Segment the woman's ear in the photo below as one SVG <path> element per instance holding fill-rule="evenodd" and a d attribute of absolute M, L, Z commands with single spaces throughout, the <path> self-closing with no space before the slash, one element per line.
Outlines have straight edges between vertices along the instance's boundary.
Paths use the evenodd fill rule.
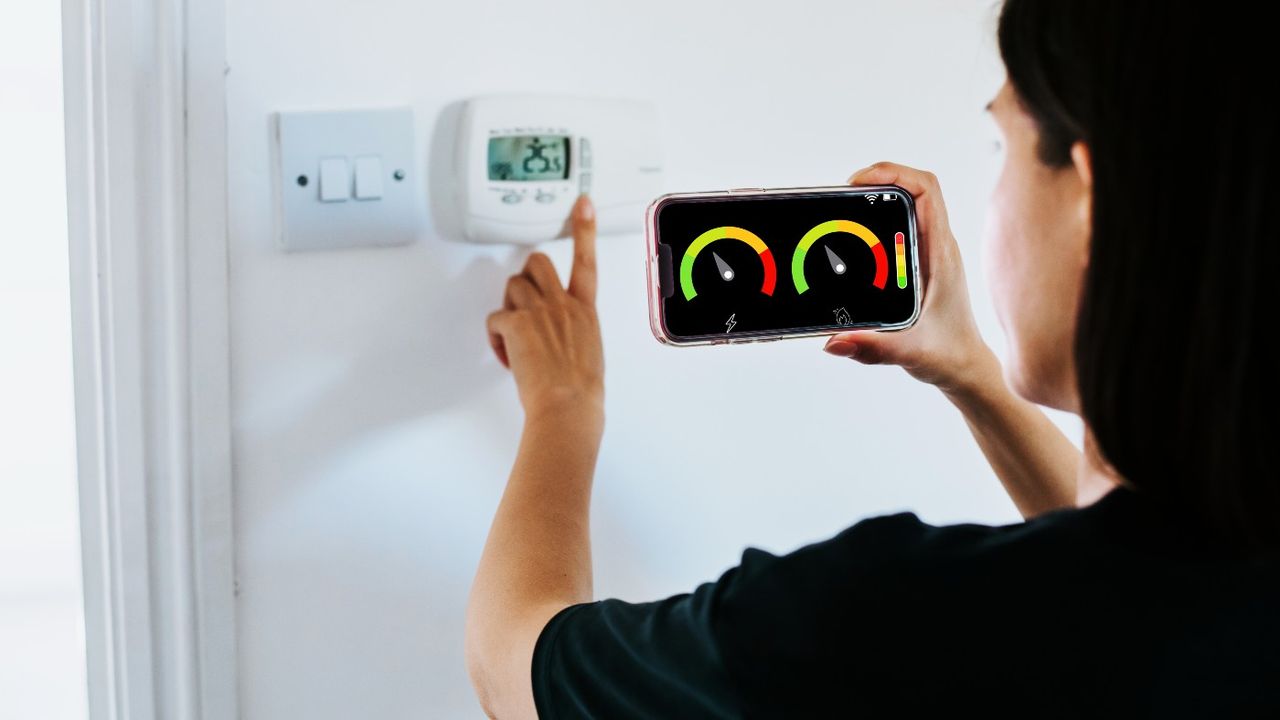
<path fill-rule="evenodd" d="M 1070 152 L 1074 169 L 1079 178 L 1082 192 L 1082 198 L 1086 201 L 1083 208 L 1086 213 L 1085 220 L 1089 219 L 1088 214 L 1091 210 L 1091 203 L 1093 179 L 1091 156 L 1089 149 L 1083 140 L 1077 140 L 1071 145 Z"/>
<path fill-rule="evenodd" d="M 1078 199 L 1079 215 L 1080 224 L 1084 240 L 1083 246 L 1085 262 L 1087 262 L 1088 252 L 1092 231 L 1093 174 L 1092 169 L 1091 154 L 1088 147 L 1083 140 L 1077 140 L 1071 146 L 1070 153 L 1074 170 L 1078 178 L 1079 195 Z"/>

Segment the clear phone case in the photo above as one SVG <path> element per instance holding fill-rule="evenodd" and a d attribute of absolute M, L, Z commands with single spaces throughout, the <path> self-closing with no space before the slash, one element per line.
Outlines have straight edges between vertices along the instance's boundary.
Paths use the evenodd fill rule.
<path fill-rule="evenodd" d="M 914 324 L 920 313 L 922 289 L 920 282 L 918 234 L 914 200 L 910 192 L 896 185 L 841 185 L 835 186 L 776 188 L 760 188 L 664 194 L 653 201 L 646 210 L 646 275 L 648 290 L 650 327 L 654 337 L 661 343 L 677 347 L 761 342 L 781 339 L 832 335 L 851 330 L 891 331 L 904 329 Z M 721 338 L 717 337 L 681 338 L 668 334 L 663 314 L 663 295 L 659 280 L 659 240 L 656 221 L 658 212 L 664 205 L 676 201 L 723 198 L 730 195 L 736 198 L 763 197 L 776 197 L 782 195 L 861 195 L 889 190 L 898 191 L 908 205 L 909 239 L 911 251 L 911 269 L 915 291 L 913 311 L 909 319 L 901 323 L 828 328 L 745 332 Z"/>

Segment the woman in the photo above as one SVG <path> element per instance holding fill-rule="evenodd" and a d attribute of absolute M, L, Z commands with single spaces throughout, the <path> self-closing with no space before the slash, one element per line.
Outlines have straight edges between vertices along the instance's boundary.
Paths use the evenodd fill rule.
<path fill-rule="evenodd" d="M 687 593 L 645 604 L 592 599 L 588 509 L 593 468 L 603 427 L 603 355 L 595 312 L 594 232 L 590 203 L 580 199 L 574 214 L 575 259 L 566 291 L 546 256 L 534 252 L 488 323 L 496 354 L 513 372 L 526 415 L 523 439 L 475 579 L 467 619 L 467 661 L 482 704 L 493 717 L 804 717 L 963 713 L 1057 715 L 1280 715 L 1280 589 L 1277 582 L 1280 484 L 1264 443 L 1266 411 L 1277 406 L 1276 360 L 1264 290 L 1280 241 L 1266 203 L 1277 194 L 1277 124 L 1256 98 L 1275 96 L 1262 28 L 1227 8 L 1158 2 L 1006 0 L 997 31 L 1007 79 L 989 106 L 1007 144 L 1003 169 L 992 198 L 985 250 L 993 299 L 1011 350 L 1003 369 L 978 335 L 967 300 L 963 270 L 937 179 L 930 173 L 883 161 L 853 174 L 851 184 L 897 183 L 915 196 L 927 279 L 922 316 L 913 328 L 898 333 L 844 332 L 831 336 L 824 350 L 865 363 L 893 363 L 940 389 L 958 408 L 1025 519 L 1017 524 L 931 526 L 908 512 L 865 519 L 832 538 L 779 557 L 750 547 L 737 567 Z M 1075 412 L 1086 424 L 1082 457 L 1035 405 Z"/>

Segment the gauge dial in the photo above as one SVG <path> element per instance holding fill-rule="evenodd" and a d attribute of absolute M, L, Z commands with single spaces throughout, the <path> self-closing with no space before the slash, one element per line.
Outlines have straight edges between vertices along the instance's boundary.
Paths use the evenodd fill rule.
<path fill-rule="evenodd" d="M 872 252 L 875 263 L 875 273 L 872 284 L 879 289 L 884 289 L 888 276 L 888 261 L 884 246 L 873 232 L 865 226 L 851 220 L 830 220 L 822 223 L 812 228 L 804 235 L 794 251 L 792 261 L 792 278 L 798 293 L 802 294 L 809 289 L 804 270 L 804 263 L 809 248 L 818 240 L 830 234 L 840 232 L 852 234 L 863 240 Z M 844 263 L 831 249 L 827 248 L 828 257 L 836 274 L 843 274 L 846 267 Z"/>
<path fill-rule="evenodd" d="M 764 268 L 764 277 L 760 292 L 766 295 L 772 296 L 776 282 L 776 266 L 770 249 L 758 236 L 743 228 L 732 226 L 721 226 L 707 231 L 698 236 L 686 250 L 680 263 L 680 284 L 686 300 L 692 300 L 697 294 L 692 277 L 694 261 L 700 252 L 713 242 L 723 239 L 735 239 L 745 243 L 757 252 Z M 734 271 L 713 251 L 720 277 L 728 282 L 735 277 Z"/>

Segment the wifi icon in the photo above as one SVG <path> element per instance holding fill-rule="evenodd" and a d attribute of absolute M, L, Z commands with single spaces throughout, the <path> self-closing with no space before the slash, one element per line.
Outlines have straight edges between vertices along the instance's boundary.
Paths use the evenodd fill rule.
<path fill-rule="evenodd" d="M 870 205 L 871 203 L 873 206 L 877 198 L 877 194 L 868 194 L 866 197 Z"/>

